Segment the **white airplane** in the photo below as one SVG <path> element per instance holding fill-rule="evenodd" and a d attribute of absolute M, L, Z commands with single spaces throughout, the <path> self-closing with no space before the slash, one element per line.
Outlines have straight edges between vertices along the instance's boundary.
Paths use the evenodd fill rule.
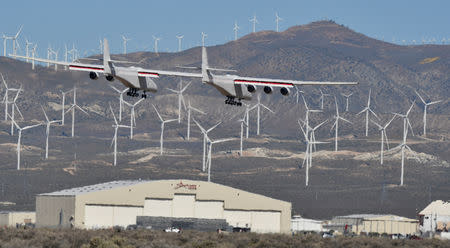
<path fill-rule="evenodd" d="M 138 91 L 143 90 L 142 97 L 146 98 L 146 92 L 157 92 L 158 87 L 151 78 L 158 78 L 162 75 L 200 78 L 202 82 L 213 86 L 223 95 L 227 97 L 224 103 L 228 104 L 242 106 L 241 100 L 252 100 L 252 94 L 256 92 L 259 86 L 267 94 L 271 94 L 275 88 L 280 88 L 280 93 L 286 96 L 290 94 L 290 89 L 297 85 L 355 85 L 359 83 L 355 82 L 331 82 L 309 81 L 302 81 L 278 79 L 243 77 L 236 75 L 229 75 L 213 74 L 214 71 L 225 72 L 235 71 L 234 70 L 224 69 L 209 68 L 206 48 L 202 46 L 202 63 L 201 68 L 193 67 L 184 67 L 188 69 L 201 69 L 201 73 L 195 73 L 175 71 L 171 71 L 147 69 L 132 66 L 130 67 L 123 67 L 114 65 L 114 63 L 133 63 L 126 61 L 118 61 L 110 59 L 109 47 L 107 39 L 104 39 L 103 65 L 79 63 L 75 62 L 72 63 L 14 55 L 18 58 L 30 59 L 42 62 L 68 66 L 70 70 L 85 71 L 89 71 L 89 77 L 94 80 L 98 79 L 100 73 L 103 73 L 106 79 L 110 81 L 117 79 L 123 84 L 131 90 L 126 95 L 133 96 L 139 96 Z"/>

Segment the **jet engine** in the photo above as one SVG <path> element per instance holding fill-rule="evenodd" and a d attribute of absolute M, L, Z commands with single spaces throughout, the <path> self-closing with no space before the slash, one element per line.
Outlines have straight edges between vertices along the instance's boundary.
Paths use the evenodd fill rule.
<path fill-rule="evenodd" d="M 265 86 L 264 89 L 263 89 L 266 94 L 271 94 L 273 92 L 273 88 L 270 86 Z"/>
<path fill-rule="evenodd" d="M 106 80 L 107 80 L 111 82 L 112 81 L 114 81 L 114 77 L 111 75 L 107 75 L 105 76 Z"/>
<path fill-rule="evenodd" d="M 97 72 L 95 72 L 91 71 L 89 74 L 90 79 L 95 80 L 97 80 L 99 76 Z"/>
<path fill-rule="evenodd" d="M 284 96 L 288 96 L 290 94 L 290 90 L 287 88 L 283 87 L 280 89 L 280 93 Z"/>
<path fill-rule="evenodd" d="M 247 84 L 247 88 L 248 92 L 252 93 L 256 91 L 256 87 L 253 85 L 249 84 L 248 86 Z"/>

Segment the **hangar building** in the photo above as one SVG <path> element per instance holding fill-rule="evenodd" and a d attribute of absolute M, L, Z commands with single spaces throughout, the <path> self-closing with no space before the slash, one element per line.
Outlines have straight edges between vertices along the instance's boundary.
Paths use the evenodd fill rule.
<path fill-rule="evenodd" d="M 127 181 L 116 181 L 37 195 L 36 200 L 36 227 L 70 227 L 91 229 L 96 228 L 107 228 L 115 226 L 122 226 L 135 225 L 138 216 L 173 218 L 178 219 L 225 220 L 231 227 L 249 228 L 253 232 L 289 233 L 291 224 L 291 203 L 248 192 L 219 184 L 204 181 L 182 180 L 154 180 L 148 181 L 131 180 Z"/>

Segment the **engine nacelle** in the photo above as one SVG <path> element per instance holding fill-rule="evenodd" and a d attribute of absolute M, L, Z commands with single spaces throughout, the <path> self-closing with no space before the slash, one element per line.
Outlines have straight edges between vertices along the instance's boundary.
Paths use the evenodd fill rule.
<path fill-rule="evenodd" d="M 264 89 L 263 89 L 266 94 L 271 94 L 273 92 L 273 88 L 270 86 L 265 86 Z"/>
<path fill-rule="evenodd" d="M 107 75 L 105 76 L 106 80 L 107 80 L 111 82 L 112 81 L 114 81 L 114 77 L 111 75 Z"/>
<path fill-rule="evenodd" d="M 97 72 L 95 72 L 91 71 L 90 73 L 89 71 L 89 75 L 90 79 L 95 80 L 97 80 L 99 76 Z"/>
<path fill-rule="evenodd" d="M 289 88 L 282 87 L 280 90 L 280 92 L 283 96 L 287 96 L 291 93 L 290 92 Z"/>
<path fill-rule="evenodd" d="M 247 88 L 248 92 L 252 93 L 256 91 L 256 87 L 253 85 L 249 84 L 248 86 L 247 84 Z"/>

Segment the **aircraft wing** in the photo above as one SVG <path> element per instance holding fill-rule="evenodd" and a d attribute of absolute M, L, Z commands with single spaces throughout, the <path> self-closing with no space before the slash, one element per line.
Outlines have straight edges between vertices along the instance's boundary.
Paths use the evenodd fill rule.
<path fill-rule="evenodd" d="M 202 78 L 202 74 L 200 73 L 181 72 L 175 71 L 156 70 L 146 69 L 140 69 L 138 70 L 138 74 L 139 76 L 154 77 L 159 77 L 160 75 L 169 76 L 192 77 L 197 78 Z"/>
<path fill-rule="evenodd" d="M 315 81 L 302 81 L 294 80 L 272 79 L 264 78 L 242 77 L 236 77 L 234 80 L 235 84 L 249 84 L 265 86 L 280 87 L 292 87 L 295 85 L 354 85 L 359 84 L 356 82 L 337 82 Z"/>
<path fill-rule="evenodd" d="M 103 73 L 104 69 L 104 65 L 95 64 L 75 63 L 51 60 L 40 58 L 35 58 L 17 55 L 9 55 L 19 58 L 32 60 L 45 63 L 55 64 L 59 65 L 68 66 L 70 70 L 85 71 L 94 71 L 98 72 Z"/>

